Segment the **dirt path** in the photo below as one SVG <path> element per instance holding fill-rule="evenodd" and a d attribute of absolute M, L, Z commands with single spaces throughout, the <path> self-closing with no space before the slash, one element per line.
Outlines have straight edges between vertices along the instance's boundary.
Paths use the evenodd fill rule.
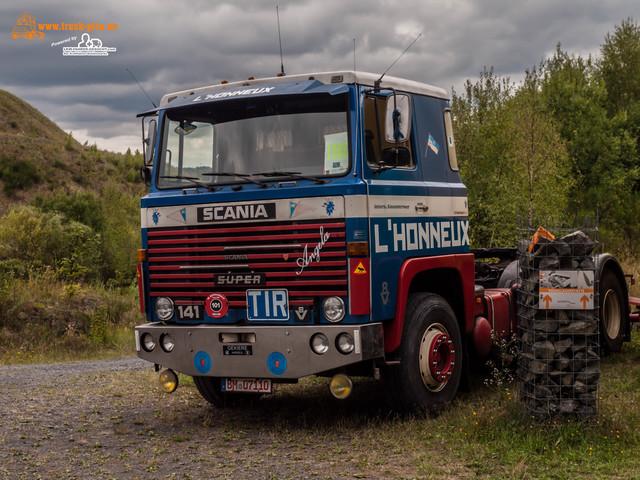
<path fill-rule="evenodd" d="M 344 404 L 330 398 L 322 381 L 311 381 L 305 386 L 286 386 L 250 407 L 224 410 L 215 409 L 201 398 L 187 377 L 180 377 L 184 385 L 171 395 L 161 393 L 157 385 L 157 376 L 146 362 L 134 358 L 112 361 L 9 367 L 0 367 L 0 479 L 6 479 L 113 479 L 200 479 L 219 478 L 242 479 L 323 479 L 356 478 L 390 479 L 423 478 L 425 472 L 418 469 L 417 455 L 433 449 L 435 456 L 447 451 L 444 445 L 421 444 L 418 439 L 404 437 L 405 422 L 375 411 L 379 399 L 365 386 Z M 471 473 L 447 464 L 445 478 L 467 477 Z M 360 405 L 371 405 L 364 411 Z"/>

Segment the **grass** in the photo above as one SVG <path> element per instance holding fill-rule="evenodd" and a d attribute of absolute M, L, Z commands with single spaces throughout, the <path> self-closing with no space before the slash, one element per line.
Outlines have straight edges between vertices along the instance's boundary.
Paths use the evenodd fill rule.
<path fill-rule="evenodd" d="M 564 419 L 548 422 L 526 417 L 520 407 L 517 382 L 499 387 L 485 385 L 482 378 L 476 378 L 471 392 L 460 394 L 456 401 L 437 416 L 396 416 L 383 408 L 383 395 L 376 381 L 356 378 L 353 395 L 342 402 L 329 396 L 327 379 L 305 378 L 297 385 L 278 385 L 274 394 L 262 398 L 248 407 L 215 409 L 200 397 L 190 377 L 180 375 L 180 387 L 172 394 L 161 393 L 157 374 L 150 369 L 132 372 L 105 372 L 72 378 L 56 378 L 33 393 L 20 394 L 25 406 L 7 426 L 12 436 L 6 438 L 8 456 L 7 472 L 26 471 L 36 474 L 45 470 L 73 476 L 79 472 L 110 478 L 144 478 L 149 475 L 168 478 L 256 478 L 267 479 L 307 478 L 328 480 L 346 478 L 389 479 L 616 479 L 639 478 L 637 467 L 640 450 L 640 332 L 636 331 L 622 353 L 603 359 L 598 419 L 588 423 Z M 63 429 L 50 429 L 53 421 Z"/>
<path fill-rule="evenodd" d="M 634 332 L 632 344 L 625 344 L 623 353 L 613 355 L 602 362 L 602 375 L 600 384 L 599 415 L 596 420 L 586 423 L 567 418 L 543 421 L 526 416 L 518 399 L 518 383 L 502 388 L 481 388 L 463 396 L 455 405 L 435 421 L 427 420 L 430 425 L 428 439 L 434 441 L 442 438 L 453 455 L 479 476 L 490 478 L 537 478 L 541 479 L 602 478 L 637 478 L 637 459 L 640 455 L 640 333 Z M 420 459 L 426 467 L 431 462 L 427 456 Z"/>
<path fill-rule="evenodd" d="M 485 385 L 477 379 L 471 392 L 461 394 L 453 404 L 436 417 L 398 417 L 380 408 L 381 398 L 376 383 L 368 380 L 357 382 L 353 397 L 342 403 L 330 399 L 326 379 L 305 379 L 302 385 L 280 385 L 275 394 L 260 401 L 250 412 L 239 409 L 226 411 L 226 423 L 222 424 L 217 410 L 211 411 L 217 418 L 205 416 L 204 425 L 241 430 L 253 424 L 270 433 L 284 445 L 334 445 L 333 453 L 339 457 L 348 456 L 352 462 L 360 466 L 365 478 L 372 478 L 365 472 L 378 471 L 384 462 L 406 466 L 406 460 L 418 473 L 413 477 L 398 476 L 389 478 L 477 478 L 513 479 L 638 478 L 637 460 L 640 456 L 640 332 L 635 331 L 632 343 L 625 345 L 622 353 L 610 356 L 602 362 L 598 418 L 588 423 L 569 418 L 542 420 L 526 416 L 519 399 L 519 386 L 517 382 L 499 387 Z M 183 381 L 181 388 L 193 393 L 193 387 Z M 172 418 L 179 418 L 182 413 L 174 412 Z M 194 408 L 192 400 L 186 409 Z"/>
<path fill-rule="evenodd" d="M 278 385 L 274 394 L 264 397 L 248 408 L 216 410 L 200 397 L 190 377 L 181 375 L 179 389 L 171 395 L 160 393 L 155 372 L 105 373 L 95 387 L 107 403 L 91 405 L 73 428 L 77 434 L 92 436 L 87 448 L 112 461 L 107 444 L 121 441 L 121 454 L 145 460 L 143 471 L 166 467 L 167 451 L 172 458 L 186 459 L 180 468 L 198 478 L 199 468 L 214 468 L 231 477 L 241 471 L 264 471 L 263 463 L 271 465 L 285 457 L 288 466 L 272 478 L 376 478 L 407 479 L 452 478 L 511 479 L 640 478 L 637 467 L 640 456 L 640 331 L 635 328 L 631 343 L 625 343 L 622 352 L 603 359 L 599 393 L 599 415 L 595 421 L 583 422 L 565 417 L 549 421 L 526 416 L 519 399 L 519 384 L 486 385 L 483 378 L 475 378 L 470 392 L 461 392 L 456 401 L 437 416 L 397 416 L 386 409 L 379 383 L 368 379 L 356 379 L 354 394 L 343 403 L 330 398 L 327 379 L 305 378 L 297 385 Z M 68 284 L 43 276 L 23 280 L 12 279 L 0 286 L 0 364 L 35 363 L 118 357 L 134 354 L 132 326 L 144 321 L 137 311 L 136 292 L 93 286 Z M 114 435 L 103 435 L 110 423 Z M 39 444 L 46 445 L 47 438 L 38 438 Z M 128 418 L 121 405 L 127 405 Z"/>
<path fill-rule="evenodd" d="M 45 274 L 23 279 L 5 277 L 0 285 L 0 364 L 28 364 L 115 358 L 135 355 L 133 327 L 143 322 L 143 317 L 138 311 L 136 289 L 109 289 L 100 285 L 76 284 L 59 281 L 54 276 Z"/>

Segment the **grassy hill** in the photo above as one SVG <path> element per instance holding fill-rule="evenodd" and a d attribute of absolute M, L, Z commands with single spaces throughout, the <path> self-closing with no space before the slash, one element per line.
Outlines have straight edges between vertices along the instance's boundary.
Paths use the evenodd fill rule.
<path fill-rule="evenodd" d="M 96 145 L 82 145 L 30 105 L 8 92 L 0 90 L 0 360 L 11 363 L 52 357 L 72 358 L 117 352 L 129 347 L 130 326 L 140 321 L 135 292 L 136 249 L 139 245 L 139 199 L 146 191 L 137 171 L 143 160 L 138 152 L 121 154 L 98 149 Z"/>
<path fill-rule="evenodd" d="M 64 132 L 53 122 L 30 105 L 8 92 L 0 90 L 0 188 L 0 208 L 15 204 L 31 202 L 35 196 L 58 190 L 67 192 L 88 191 L 99 192 L 105 181 L 114 181 L 123 191 L 143 195 L 144 189 L 139 179 L 138 169 L 142 162 L 141 155 L 128 153 L 122 154 L 100 150 L 95 146 L 82 145 L 73 138 L 71 133 Z"/>

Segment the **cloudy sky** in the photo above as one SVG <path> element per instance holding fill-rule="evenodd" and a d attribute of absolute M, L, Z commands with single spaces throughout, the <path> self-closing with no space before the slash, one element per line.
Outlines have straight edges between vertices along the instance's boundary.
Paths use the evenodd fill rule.
<path fill-rule="evenodd" d="M 164 93 L 229 80 L 276 75 L 280 70 L 276 4 L 279 10 L 285 71 L 289 74 L 352 69 L 355 61 L 357 69 L 381 74 L 420 33 L 421 37 L 388 74 L 416 80 L 459 91 L 467 78 L 475 81 L 484 67 L 493 67 L 495 73 L 518 81 L 526 70 L 553 53 L 559 41 L 565 51 L 583 56 L 597 56 L 606 35 L 629 16 L 640 21 L 639 0 L 225 0 L 193 0 L 181 2 L 162 0 L 111 0 L 107 2 L 28 0 L 24 2 L 3 2 L 0 9 L 4 39 L 0 43 L 0 87 L 24 99 L 82 142 L 96 143 L 99 148 L 119 151 L 140 149 L 140 123 L 134 116 L 152 106 L 127 70 L 131 71 L 156 104 Z M 13 38 L 12 33 L 18 19 L 27 9 L 45 29 L 44 39 Z M 63 55 L 65 47 L 78 47 L 85 32 L 91 41 L 99 39 L 108 56 Z M 87 31 L 89 25 L 104 26 L 104 31 Z M 61 30 L 66 23 L 79 28 L 83 30 Z M 44 24 L 57 25 L 59 30 L 47 30 Z"/>

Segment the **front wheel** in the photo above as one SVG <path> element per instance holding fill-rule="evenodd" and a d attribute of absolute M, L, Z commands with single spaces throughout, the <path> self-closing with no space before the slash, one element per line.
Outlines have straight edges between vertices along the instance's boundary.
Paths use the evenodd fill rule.
<path fill-rule="evenodd" d="M 405 411 L 435 410 L 453 400 L 457 392 L 462 372 L 462 342 L 459 327 L 454 313 L 447 301 L 439 295 L 427 293 L 419 293 L 410 295 L 407 304 L 402 342 L 400 349 L 401 360 L 399 365 L 392 366 L 388 372 L 389 380 L 387 385 L 394 408 Z"/>

